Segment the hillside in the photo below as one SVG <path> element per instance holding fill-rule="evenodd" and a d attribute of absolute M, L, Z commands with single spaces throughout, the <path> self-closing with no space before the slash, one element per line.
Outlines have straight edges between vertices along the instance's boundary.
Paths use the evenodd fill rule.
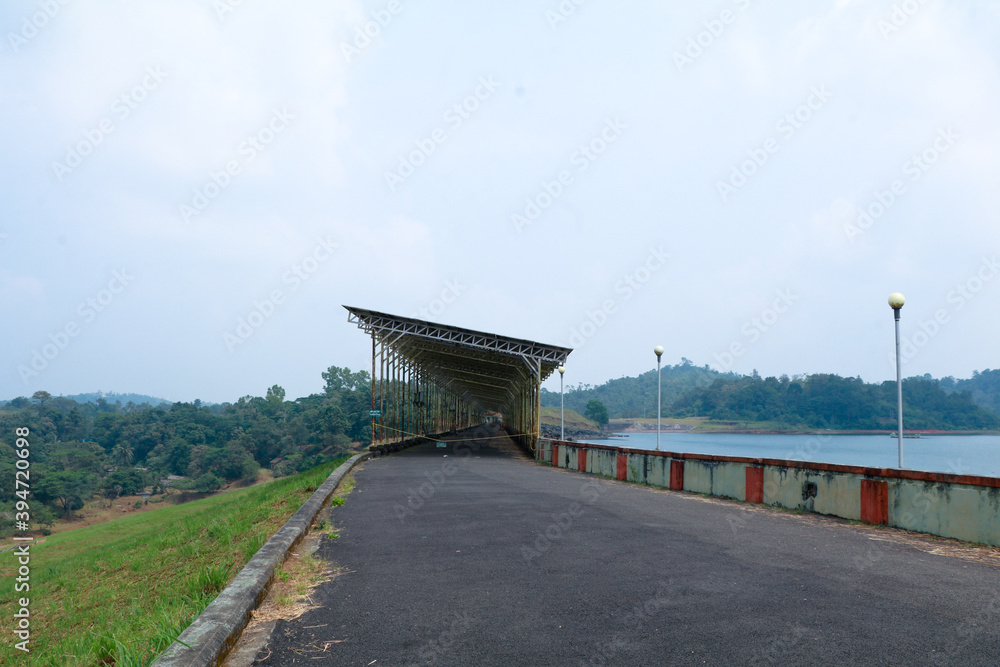
<path fill-rule="evenodd" d="M 572 409 L 565 409 L 564 420 L 564 429 L 562 429 L 560 409 L 557 407 L 553 408 L 543 407 L 541 415 L 541 429 L 543 437 L 559 438 L 561 430 L 564 430 L 566 438 L 581 439 L 602 437 L 602 429 L 598 423 L 584 417 Z"/>
<path fill-rule="evenodd" d="M 98 404 L 98 401 L 102 399 L 111 405 L 119 404 L 122 406 L 126 406 L 131 403 L 136 406 L 147 404 L 154 407 L 161 405 L 168 405 L 173 402 L 160 398 L 142 394 L 130 393 L 106 393 L 98 391 L 94 392 L 67 396 L 65 397 L 78 403 L 89 403 Z"/>
<path fill-rule="evenodd" d="M 164 504 L 108 522 L 49 535 L 31 544 L 31 654 L 15 650 L 12 640 L 0 643 L 0 665 L 147 665 L 170 644 L 215 597 L 260 547 L 285 523 L 343 459 L 337 459 L 310 471 L 260 485 L 175 506 Z M 0 588 L 0 609 L 7 618 L 13 617 L 15 600 L 24 595 L 11 585 Z M 0 569 L 0 576 L 13 579 L 16 561 L 8 552 Z"/>
<path fill-rule="evenodd" d="M 0 408 L 0 535 L 13 531 L 14 472 L 16 463 L 15 429 L 28 429 L 32 484 L 32 521 L 39 527 L 51 526 L 56 516 L 71 517 L 95 496 L 113 500 L 147 488 L 158 495 L 168 483 L 181 491 L 214 492 L 227 483 L 255 480 L 261 468 L 269 468 L 278 478 L 315 467 L 354 449 L 353 442 L 370 440 L 369 374 L 331 367 L 321 375 L 326 382 L 325 392 L 287 402 L 284 390 L 275 384 L 262 397 L 244 396 L 234 403 L 218 406 L 184 403 L 163 406 L 110 404 L 103 397 L 96 403 L 81 403 L 41 391 Z"/>
<path fill-rule="evenodd" d="M 738 429 L 741 424 L 758 423 L 779 430 L 827 428 L 849 430 L 890 430 L 896 427 L 896 382 L 866 383 L 859 378 L 846 378 L 829 374 L 777 378 L 718 373 L 706 367 L 696 367 L 685 359 L 682 364 L 663 368 L 663 416 L 675 419 L 700 417 L 716 422 L 726 422 Z M 1000 429 L 1000 370 L 986 370 L 967 380 L 944 379 L 936 380 L 928 376 L 904 379 L 904 410 L 907 426 L 916 429 L 976 431 Z M 566 407 L 583 412 L 588 401 L 595 400 L 605 405 L 612 420 L 648 420 L 656 416 L 656 370 L 638 376 L 613 379 L 597 387 L 581 386 L 566 388 Z M 542 391 L 542 406 L 559 407 L 559 393 Z M 704 423 L 698 429 L 713 430 L 712 424 Z"/>
<path fill-rule="evenodd" d="M 596 387 L 587 385 L 569 386 L 565 388 L 565 407 L 582 414 L 590 400 L 596 400 L 604 404 L 612 418 L 647 418 L 656 416 L 657 385 L 657 373 L 655 368 L 636 377 L 624 377 L 610 380 Z M 720 373 L 706 366 L 694 366 L 689 360 L 683 359 L 681 364 L 663 366 L 662 371 L 662 403 L 666 407 L 681 397 L 685 392 L 710 385 L 718 379 L 734 381 L 742 377 L 734 373 Z M 543 388 L 541 394 L 541 406 L 558 408 L 560 404 L 559 391 L 551 392 Z"/>
<path fill-rule="evenodd" d="M 1000 369 L 987 369 L 981 372 L 974 371 L 971 378 L 957 380 L 950 376 L 941 379 L 939 383 L 944 391 L 949 393 L 960 392 L 969 392 L 974 402 L 978 405 L 1000 415 Z M 929 379 L 929 375 L 924 377 Z"/>

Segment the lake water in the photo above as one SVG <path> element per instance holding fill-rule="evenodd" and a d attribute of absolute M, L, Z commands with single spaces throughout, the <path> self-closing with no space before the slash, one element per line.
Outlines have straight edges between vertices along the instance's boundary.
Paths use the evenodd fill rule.
<path fill-rule="evenodd" d="M 773 458 L 887 468 L 897 467 L 897 439 L 884 435 L 780 435 L 758 434 L 708 434 L 671 432 L 661 434 L 660 449 L 667 452 L 708 454 L 754 458 Z M 907 469 L 958 474 L 1000 477 L 1000 435 L 931 435 L 913 439 L 904 438 L 904 464 Z M 631 433 L 626 437 L 582 442 L 653 450 L 656 446 L 656 433 Z"/>

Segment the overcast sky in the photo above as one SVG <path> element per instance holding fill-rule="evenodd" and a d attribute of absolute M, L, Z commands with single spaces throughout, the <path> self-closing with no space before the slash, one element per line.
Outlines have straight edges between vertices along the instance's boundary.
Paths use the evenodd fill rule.
<path fill-rule="evenodd" d="M 326 366 L 369 367 L 370 340 L 346 319 L 345 304 L 572 347 L 565 380 L 595 384 L 655 367 L 654 345 L 665 346 L 664 364 L 681 361 L 761 375 L 827 372 L 877 381 L 894 378 L 891 292 L 902 291 L 905 375 L 963 376 L 998 365 L 1000 211 L 1000 6 L 988 1 L 795 0 L 669 3 L 580 0 L 488 3 L 213 0 L 75 2 L 10 0 L 0 7 L 0 206 L 1 397 L 95 391 L 140 392 L 175 400 L 230 401 L 280 383 L 291 398 L 318 392 Z"/>

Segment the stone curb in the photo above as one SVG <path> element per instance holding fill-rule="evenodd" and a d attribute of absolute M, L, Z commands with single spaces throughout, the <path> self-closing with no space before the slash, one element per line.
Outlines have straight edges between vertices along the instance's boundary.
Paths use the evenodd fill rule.
<path fill-rule="evenodd" d="M 284 562 L 290 551 L 306 533 L 315 518 L 342 479 L 358 462 L 369 458 L 369 454 L 358 454 L 339 466 L 290 519 L 250 560 L 228 585 L 163 654 L 152 663 L 152 667 L 197 667 L 219 665 L 235 644 L 251 617 L 251 613 L 263 600 L 277 568 Z"/>

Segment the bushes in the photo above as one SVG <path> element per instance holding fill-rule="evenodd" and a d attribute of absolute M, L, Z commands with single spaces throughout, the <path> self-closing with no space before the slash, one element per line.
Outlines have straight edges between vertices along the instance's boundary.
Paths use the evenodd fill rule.
<path fill-rule="evenodd" d="M 123 495 L 134 495 L 145 489 L 149 481 L 149 475 L 142 470 L 132 469 L 123 469 L 110 473 L 101 484 L 101 491 L 106 498 L 113 499 Z"/>

